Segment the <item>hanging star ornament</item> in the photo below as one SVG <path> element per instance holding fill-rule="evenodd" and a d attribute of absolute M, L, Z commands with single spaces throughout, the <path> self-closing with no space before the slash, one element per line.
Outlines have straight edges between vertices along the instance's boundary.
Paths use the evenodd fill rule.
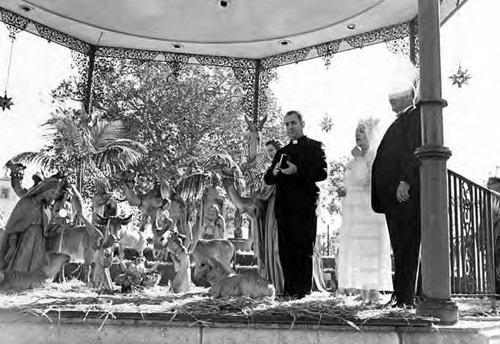
<path fill-rule="evenodd" d="M 6 109 L 10 110 L 10 107 L 15 104 L 12 102 L 12 98 L 7 97 L 7 96 L 6 92 L 3 97 L 0 97 L 0 106 L 2 109 L 2 111 L 6 111 L 4 110 Z"/>
<path fill-rule="evenodd" d="M 327 114 L 325 114 L 320 124 L 321 130 L 327 133 L 332 130 L 334 124 L 332 118 Z"/>
<path fill-rule="evenodd" d="M 456 73 L 449 77 L 453 82 L 452 85 L 457 85 L 458 88 L 461 88 L 464 84 L 468 84 L 469 79 L 471 79 L 471 77 L 467 69 L 463 70 L 460 64 L 458 70 Z"/>

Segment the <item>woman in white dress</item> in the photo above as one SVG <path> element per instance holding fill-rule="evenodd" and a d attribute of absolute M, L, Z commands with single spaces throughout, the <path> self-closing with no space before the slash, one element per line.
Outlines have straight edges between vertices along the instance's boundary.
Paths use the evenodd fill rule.
<path fill-rule="evenodd" d="M 373 211 L 371 207 L 371 169 L 376 150 L 375 143 L 375 130 L 379 120 L 368 119 L 360 121 L 356 129 L 356 145 L 351 152 L 353 158 L 347 163 L 344 178 L 344 183 L 346 191 L 346 195 L 342 202 L 342 224 L 340 228 L 338 261 L 338 280 L 340 293 L 352 291 L 357 292 L 366 300 L 374 303 L 380 299 L 380 291 L 392 291 L 392 278 L 389 236 L 384 216 Z"/>

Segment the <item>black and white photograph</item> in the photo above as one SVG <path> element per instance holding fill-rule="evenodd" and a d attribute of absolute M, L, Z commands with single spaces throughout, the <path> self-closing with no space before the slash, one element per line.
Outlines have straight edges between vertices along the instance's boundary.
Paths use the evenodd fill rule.
<path fill-rule="evenodd" d="M 68 344 L 253 343 L 488 344 L 500 341 L 500 223 L 500 116 L 495 111 L 500 82 L 496 18 L 500 11 L 499 0 L 143 0 L 0 0 L 0 330 L 0 344 Z"/>

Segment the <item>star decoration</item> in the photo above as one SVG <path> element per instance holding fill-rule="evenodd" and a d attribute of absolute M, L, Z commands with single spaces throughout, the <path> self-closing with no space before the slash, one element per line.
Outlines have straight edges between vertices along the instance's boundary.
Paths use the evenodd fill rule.
<path fill-rule="evenodd" d="M 325 114 L 320 125 L 323 132 L 324 130 L 327 134 L 333 127 L 333 121 L 331 117 L 326 114 Z"/>
<path fill-rule="evenodd" d="M 453 80 L 452 86 L 453 85 L 457 85 L 457 87 L 461 88 L 464 84 L 468 84 L 468 82 L 471 77 L 467 69 L 463 70 L 460 64 L 458 70 L 456 73 L 449 77 L 449 79 Z"/>
<path fill-rule="evenodd" d="M 6 92 L 5 95 L 2 97 L 0 97 L 0 106 L 2 109 L 2 111 L 6 111 L 4 110 L 6 109 L 10 110 L 10 108 L 14 103 L 12 102 L 12 98 L 8 98 Z"/>

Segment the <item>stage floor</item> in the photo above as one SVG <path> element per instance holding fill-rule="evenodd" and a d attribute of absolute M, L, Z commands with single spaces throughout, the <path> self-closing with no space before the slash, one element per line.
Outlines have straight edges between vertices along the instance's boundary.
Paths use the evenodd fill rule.
<path fill-rule="evenodd" d="M 85 287 L 81 282 L 72 281 L 64 284 L 52 284 L 45 288 L 18 294 L 0 294 L 0 343 L 73 343 L 260 343 L 460 343 L 475 344 L 500 342 L 500 316 L 491 308 L 489 299 L 457 299 L 461 316 L 459 323 L 452 326 L 438 326 L 433 319 L 417 317 L 413 310 L 385 308 L 382 304 L 370 305 L 351 297 L 341 297 L 326 293 L 314 293 L 301 300 L 287 300 L 281 299 L 256 301 L 244 298 L 227 300 L 210 299 L 206 294 L 207 289 L 197 288 L 188 294 L 180 295 L 171 294 L 165 286 L 127 294 L 100 294 Z"/>

